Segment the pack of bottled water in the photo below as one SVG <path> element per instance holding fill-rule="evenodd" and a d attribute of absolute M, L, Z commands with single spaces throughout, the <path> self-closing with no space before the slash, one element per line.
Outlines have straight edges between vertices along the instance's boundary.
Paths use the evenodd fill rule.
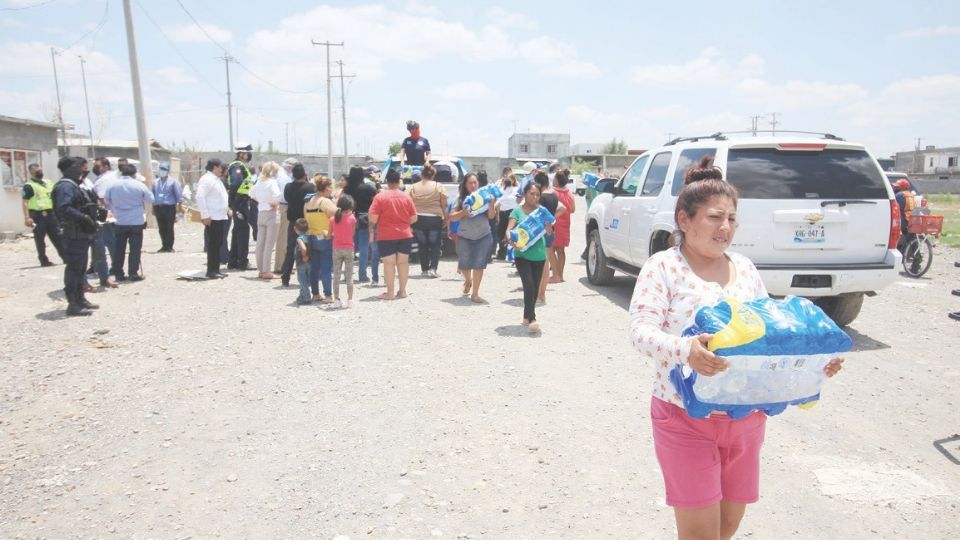
<path fill-rule="evenodd" d="M 766 298 L 744 303 L 729 298 L 713 306 L 700 308 L 682 335 L 714 334 L 706 348 L 729 362 L 728 369 L 714 376 L 702 376 L 686 366 L 676 365 L 669 376 L 691 417 L 702 418 L 714 411 L 723 411 L 735 418 L 740 418 L 758 409 L 770 415 L 778 414 L 790 405 L 811 406 L 819 400 L 821 387 L 826 378 L 823 369 L 830 360 L 850 350 L 853 342 L 820 308 L 805 298 L 789 296 L 782 300 Z"/>
<path fill-rule="evenodd" d="M 545 207 L 540 206 L 528 215 L 510 231 L 509 235 L 516 248 L 519 252 L 524 252 L 528 249 L 546 234 L 546 225 L 554 223 L 556 219 Z"/>
<path fill-rule="evenodd" d="M 471 216 L 475 216 L 488 210 L 490 204 L 494 201 L 502 196 L 502 191 L 495 184 L 489 184 L 482 187 L 465 197 L 463 203 L 464 208 L 470 210 Z"/>

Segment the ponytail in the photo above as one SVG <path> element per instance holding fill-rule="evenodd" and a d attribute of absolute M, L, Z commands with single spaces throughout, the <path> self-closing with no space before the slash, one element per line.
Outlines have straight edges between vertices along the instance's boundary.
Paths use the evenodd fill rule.
<path fill-rule="evenodd" d="M 343 209 L 338 207 L 338 208 L 335 214 L 335 223 L 340 223 Z"/>

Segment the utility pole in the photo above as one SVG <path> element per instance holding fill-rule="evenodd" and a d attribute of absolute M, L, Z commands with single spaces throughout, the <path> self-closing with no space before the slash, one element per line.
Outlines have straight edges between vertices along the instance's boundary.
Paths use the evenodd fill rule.
<path fill-rule="evenodd" d="M 756 115 L 750 117 L 752 126 L 751 128 L 752 134 L 755 138 L 757 136 L 758 126 L 759 121 L 765 117 L 762 115 Z"/>
<path fill-rule="evenodd" d="M 343 73 L 343 62 L 338 60 L 337 63 L 339 67 L 339 73 L 338 78 L 340 79 L 341 91 L 341 98 L 344 145 L 344 165 L 345 169 L 349 170 L 349 153 L 347 143 L 347 129 L 346 116 L 345 99 L 344 78 L 352 78 L 356 75 L 349 75 L 345 76 Z"/>
<path fill-rule="evenodd" d="M 673 132 L 668 132 L 666 133 L 667 139 L 667 141 L 672 141 L 674 138 L 675 133 Z"/>
<path fill-rule="evenodd" d="M 922 138 L 918 137 L 916 142 L 915 153 L 913 168 L 914 170 L 911 172 L 918 173 L 923 172 L 923 163 L 921 159 L 921 155 L 920 151 Z"/>
<path fill-rule="evenodd" d="M 770 114 L 772 118 L 770 122 L 769 122 L 772 128 L 772 134 L 775 135 L 776 133 L 776 126 L 782 123 L 777 121 L 777 115 L 782 113 L 772 112 L 772 113 L 768 113 Z"/>
<path fill-rule="evenodd" d="M 133 93 L 139 150 L 140 172 L 143 175 L 147 189 L 152 189 L 153 183 L 152 164 L 144 111 L 139 68 L 131 5 L 131 0 L 123 0 L 126 31 L 132 88 Z M 156 222 L 155 218 L 144 203 L 145 213 L 148 225 L 155 226 Z"/>
<path fill-rule="evenodd" d="M 225 53 L 224 56 L 217 58 L 224 61 L 226 71 L 227 103 L 228 111 L 229 133 L 229 147 L 228 149 L 231 153 L 235 148 L 234 143 L 233 116 L 231 96 L 230 80 L 229 63 L 235 60 L 233 57 Z"/>
<path fill-rule="evenodd" d="M 62 104 L 59 87 L 59 83 L 55 58 L 58 53 L 56 52 L 55 48 L 51 47 L 51 57 L 53 68 L 57 100 L 57 117 L 61 132 L 61 137 L 63 141 L 63 148 L 66 149 L 67 145 L 64 122 L 62 112 Z M 61 156 L 65 154 L 60 151 Z"/>
<path fill-rule="evenodd" d="M 285 122 L 285 153 L 288 154 L 290 153 L 289 142 L 289 122 Z"/>
<path fill-rule="evenodd" d="M 344 46 L 344 42 L 336 43 L 332 43 L 328 41 L 322 42 L 311 40 L 311 43 L 316 46 L 326 46 L 326 64 L 327 98 L 328 150 L 328 177 L 333 178 L 333 164 L 332 141 L 332 125 L 331 86 L 330 63 L 330 46 Z"/>
<path fill-rule="evenodd" d="M 91 116 L 90 112 L 87 87 L 85 76 L 85 60 L 82 56 L 78 55 L 80 62 L 86 110 L 88 121 L 89 145 L 90 159 L 92 160 L 96 157 L 94 147 Z"/>

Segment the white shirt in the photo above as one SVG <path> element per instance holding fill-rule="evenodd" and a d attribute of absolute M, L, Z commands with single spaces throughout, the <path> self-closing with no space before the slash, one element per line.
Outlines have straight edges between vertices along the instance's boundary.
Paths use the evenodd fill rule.
<path fill-rule="evenodd" d="M 518 186 L 511 186 L 505 187 L 501 184 L 500 188 L 501 188 L 502 195 L 498 200 L 500 207 L 500 211 L 511 211 L 519 206 L 517 199 Z"/>
<path fill-rule="evenodd" d="M 288 204 L 284 196 L 284 190 L 287 184 L 291 183 L 293 179 L 291 175 L 287 172 L 285 168 L 280 167 L 276 179 L 277 177 L 276 183 L 280 192 L 280 204 Z"/>
<path fill-rule="evenodd" d="M 260 211 L 277 211 L 272 207 L 279 204 L 281 197 L 281 192 L 279 187 L 277 177 L 271 178 L 263 178 L 255 184 L 249 193 L 249 197 L 258 203 L 258 207 Z"/>
<path fill-rule="evenodd" d="M 197 186 L 196 201 L 201 215 L 201 219 L 210 219 L 220 221 L 227 219 L 228 199 L 228 194 L 221 179 L 208 170 L 199 180 Z"/>

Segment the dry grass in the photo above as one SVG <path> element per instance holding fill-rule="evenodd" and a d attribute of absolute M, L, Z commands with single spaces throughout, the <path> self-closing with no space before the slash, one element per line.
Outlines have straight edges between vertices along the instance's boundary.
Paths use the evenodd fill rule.
<path fill-rule="evenodd" d="M 943 195 L 930 195 L 928 197 L 932 215 L 944 215 L 943 233 L 940 240 L 944 244 L 953 247 L 960 247 L 960 195 L 954 195 L 947 194 Z"/>

